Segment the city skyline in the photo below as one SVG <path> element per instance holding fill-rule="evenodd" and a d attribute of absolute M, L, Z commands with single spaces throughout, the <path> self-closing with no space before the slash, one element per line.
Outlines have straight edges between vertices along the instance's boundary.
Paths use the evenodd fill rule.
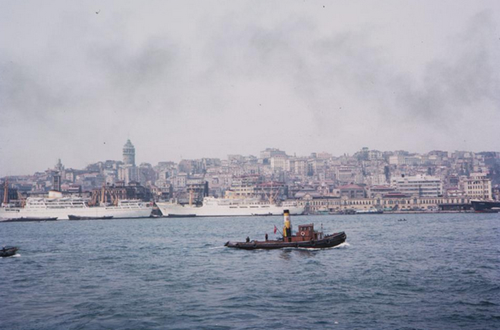
<path fill-rule="evenodd" d="M 0 329 L 274 329 L 500 329 L 499 289 L 500 128 L 500 0 L 159 0 L 137 1 L 109 0 L 0 0 L 0 266 L 2 310 Z"/>
<path fill-rule="evenodd" d="M 213 159 L 226 160 L 235 155 L 246 157 L 255 157 L 259 159 L 262 151 L 269 150 L 277 150 L 285 153 L 287 157 L 294 158 L 309 158 L 314 154 L 329 154 L 333 160 L 345 156 L 351 157 L 357 153 L 362 152 L 364 148 L 367 151 L 378 151 L 384 153 L 391 153 L 406 152 L 410 155 L 426 155 L 434 151 L 445 152 L 450 155 L 455 152 L 473 153 L 476 154 L 484 152 L 493 152 L 498 153 L 498 150 L 483 150 L 479 151 L 467 150 L 449 150 L 435 149 L 420 153 L 409 150 L 381 150 L 364 147 L 351 153 L 334 154 L 325 150 L 320 151 L 318 150 L 303 154 L 290 153 L 289 151 L 279 148 L 268 146 L 253 154 L 245 154 L 237 153 L 227 154 L 222 157 L 212 157 L 209 155 L 205 157 L 182 158 L 176 159 L 161 159 L 156 162 L 151 162 L 147 160 L 136 158 L 138 148 L 135 145 L 129 138 L 117 151 L 120 155 L 115 158 L 108 157 L 90 162 L 87 162 L 84 166 L 80 167 L 73 166 L 65 162 L 63 157 L 56 158 L 47 168 L 40 168 L 30 173 L 20 173 L 2 174 L 0 171 L 0 178 L 6 178 L 10 176 L 24 176 L 45 171 L 45 170 L 59 167 L 64 164 L 64 168 L 78 170 L 97 163 L 109 161 L 117 162 L 121 162 L 125 165 L 139 166 L 142 164 L 148 164 L 154 166 L 161 162 L 172 162 L 178 165 L 181 161 L 190 160 Z M 124 157 L 132 157 L 133 160 L 125 160 Z M 129 156 L 124 156 L 126 152 Z M 133 150 L 131 154 L 131 149 Z"/>
<path fill-rule="evenodd" d="M 496 124 L 500 121 L 500 63 L 495 59 L 500 58 L 500 4 L 496 1 L 417 3 L 390 1 L 374 4 L 365 1 L 339 2 L 249 2 L 169 2 L 147 3 L 95 2 L 77 3 L 54 1 L 49 3 L 25 2 L 3 2 L 0 14 L 0 142 L 0 176 L 31 173 L 51 167 L 59 157 L 68 167 L 78 168 L 107 159 L 121 159 L 121 148 L 128 137 L 137 149 L 137 162 L 155 163 L 164 160 L 223 158 L 230 154 L 254 155 L 271 146 L 299 155 L 325 151 L 335 155 L 352 154 L 365 146 L 377 150 L 404 150 L 420 153 L 436 150 L 496 151 L 500 134 Z"/>
<path fill-rule="evenodd" d="M 152 199 L 165 201 L 174 199 L 186 202 L 194 200 L 201 203 L 201 198 L 206 196 L 232 198 L 252 197 L 288 199 L 299 198 L 303 204 L 312 198 L 317 200 L 308 208 L 317 209 L 328 204 L 330 208 L 347 207 L 360 204 L 367 208 L 374 203 L 380 205 L 379 198 L 384 197 L 390 208 L 401 203 L 410 208 L 434 209 L 441 203 L 465 203 L 463 198 L 478 198 L 484 200 L 498 200 L 500 172 L 500 152 L 491 151 L 478 153 L 467 151 L 452 152 L 436 150 L 423 154 L 413 154 L 405 150 L 391 151 L 370 150 L 367 146 L 352 155 L 335 156 L 324 152 L 312 153 L 308 156 L 288 155 L 285 150 L 266 148 L 257 155 L 228 155 L 226 159 L 207 158 L 199 159 L 185 159 L 177 163 L 166 160 L 155 165 L 144 162 L 136 164 L 136 148 L 128 138 L 122 149 L 122 160 L 103 160 L 79 169 L 64 166 L 60 159 L 53 168 L 27 175 L 4 177 L 5 187 L 10 186 L 14 190 L 3 191 L 4 199 L 19 199 L 19 194 L 41 196 L 52 190 L 68 194 L 90 194 L 94 204 L 99 199 L 116 199 L 118 195 L 148 201 Z M 348 203 L 339 204 L 342 197 L 353 199 Z M 103 194 L 104 186 L 109 191 Z M 366 198 L 374 199 L 367 202 Z"/>

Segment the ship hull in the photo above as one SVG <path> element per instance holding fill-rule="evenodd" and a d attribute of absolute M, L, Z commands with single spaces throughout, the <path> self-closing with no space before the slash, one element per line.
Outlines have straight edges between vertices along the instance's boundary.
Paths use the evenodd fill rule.
<path fill-rule="evenodd" d="M 100 218 L 105 217 L 112 217 L 113 219 L 124 218 L 145 218 L 150 216 L 152 211 L 152 207 L 134 208 L 123 208 L 111 206 L 107 207 L 101 206 L 95 207 L 70 208 L 54 209 L 43 208 L 37 209 L 13 208 L 5 208 L 0 210 L 0 218 L 5 219 L 34 218 L 50 218 L 57 217 L 58 220 L 69 220 L 69 215 L 84 217 Z"/>
<path fill-rule="evenodd" d="M 183 205 L 175 203 L 165 202 L 155 202 L 165 217 L 202 217 L 251 216 L 258 216 L 281 215 L 285 209 L 289 210 L 290 214 L 299 215 L 305 212 L 303 208 L 296 206 L 279 206 L 271 204 L 255 205 L 233 205 L 211 206 L 195 206 Z"/>
<path fill-rule="evenodd" d="M 345 242 L 346 238 L 345 232 L 342 232 L 330 235 L 329 235 L 319 240 L 313 240 L 299 241 L 289 242 L 281 240 L 269 241 L 261 241 L 239 242 L 233 242 L 229 241 L 224 245 L 227 247 L 247 250 L 264 249 L 300 248 L 316 249 L 329 248 L 334 247 L 341 244 Z"/>
<path fill-rule="evenodd" d="M 472 200 L 474 201 L 471 201 L 472 208 L 477 212 L 490 213 L 498 213 L 500 209 L 500 202 L 496 201 L 478 201 Z"/>

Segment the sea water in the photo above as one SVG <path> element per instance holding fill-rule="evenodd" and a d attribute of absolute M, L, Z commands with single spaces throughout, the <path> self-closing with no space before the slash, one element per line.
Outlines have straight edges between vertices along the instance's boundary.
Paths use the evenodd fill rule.
<path fill-rule="evenodd" d="M 0 244 L 20 246 L 17 257 L 0 259 L 0 329 L 234 329 L 500 329 L 500 214 L 399 214 L 292 217 L 292 225 L 311 223 L 329 233 L 346 231 L 348 243 L 326 250 L 289 250 L 247 251 L 223 247 L 227 240 L 264 239 L 266 232 L 272 240 L 274 226 L 282 228 L 282 218 L 273 216 L 230 218 L 177 218 L 0 223 Z"/>

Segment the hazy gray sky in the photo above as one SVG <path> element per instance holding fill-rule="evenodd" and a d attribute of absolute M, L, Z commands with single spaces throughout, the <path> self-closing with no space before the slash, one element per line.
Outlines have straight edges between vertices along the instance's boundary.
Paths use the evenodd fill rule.
<path fill-rule="evenodd" d="M 365 146 L 372 149 L 423 152 L 434 150 L 500 150 L 500 1 L 161 1 L 0 1 L 0 176 L 30 173 L 52 167 L 60 157 L 67 167 L 80 168 L 99 160 L 120 159 L 123 145 L 129 137 L 136 148 L 136 162 L 178 161 L 182 158 L 224 157 L 228 154 L 257 154 L 267 147 L 276 147 L 298 155 L 324 151 L 337 155 L 354 152 Z"/>

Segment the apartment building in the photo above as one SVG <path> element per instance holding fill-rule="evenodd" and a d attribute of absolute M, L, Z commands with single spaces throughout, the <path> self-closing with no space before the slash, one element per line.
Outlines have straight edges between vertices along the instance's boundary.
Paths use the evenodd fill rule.
<path fill-rule="evenodd" d="M 409 196 L 428 197 L 435 197 L 442 196 L 443 192 L 443 187 L 442 183 L 440 179 L 436 177 L 423 175 L 407 176 L 402 175 L 401 177 L 395 177 L 391 178 L 391 185 L 396 188 L 396 190 L 404 194 Z"/>
<path fill-rule="evenodd" d="M 472 199 L 487 200 L 492 200 L 492 189 L 491 180 L 488 179 L 484 173 L 474 173 L 470 175 L 470 178 L 465 178 L 461 180 L 462 185 L 466 195 Z"/>

